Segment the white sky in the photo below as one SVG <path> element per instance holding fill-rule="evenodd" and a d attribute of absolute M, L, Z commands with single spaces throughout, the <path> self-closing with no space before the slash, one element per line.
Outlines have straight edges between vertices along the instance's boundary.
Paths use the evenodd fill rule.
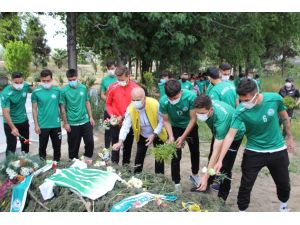
<path fill-rule="evenodd" d="M 65 25 L 61 22 L 59 18 L 54 18 L 50 16 L 43 15 L 39 15 L 40 22 L 45 25 L 44 30 L 45 28 L 47 43 L 48 45 L 51 49 L 52 50 L 55 48 L 61 48 L 66 49 L 67 47 L 67 40 L 66 35 L 64 35 L 66 29 Z M 56 34 L 56 32 L 64 32 L 64 33 L 60 33 Z"/>

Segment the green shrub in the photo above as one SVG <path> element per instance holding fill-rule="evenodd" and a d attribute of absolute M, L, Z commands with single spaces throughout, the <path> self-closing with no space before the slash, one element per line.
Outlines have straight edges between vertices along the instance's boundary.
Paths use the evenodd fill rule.
<path fill-rule="evenodd" d="M 6 45 L 4 54 L 5 66 L 6 68 L 10 73 L 14 71 L 18 71 L 23 73 L 26 79 L 28 77 L 29 73 L 29 66 L 32 59 L 31 58 L 32 56 L 31 49 L 30 45 L 26 44 L 25 44 L 21 41 L 17 41 L 13 42 L 11 41 Z"/>
<path fill-rule="evenodd" d="M 152 91 L 154 83 L 153 74 L 150 72 L 145 72 L 144 75 L 145 82 L 147 91 L 149 95 L 153 92 Z"/>

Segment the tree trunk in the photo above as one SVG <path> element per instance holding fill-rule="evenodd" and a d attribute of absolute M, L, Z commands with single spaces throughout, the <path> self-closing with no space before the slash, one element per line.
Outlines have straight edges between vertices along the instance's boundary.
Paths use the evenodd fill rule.
<path fill-rule="evenodd" d="M 282 55 L 281 66 L 281 76 L 284 77 L 284 67 L 285 57 L 286 56 Z"/>
<path fill-rule="evenodd" d="M 243 66 L 239 65 L 239 74 L 243 73 L 242 72 L 242 67 Z"/>
<path fill-rule="evenodd" d="M 139 66 L 139 61 L 137 57 L 136 60 L 136 66 L 135 64 L 136 70 L 136 74 L 135 78 L 137 81 L 138 76 Z"/>
<path fill-rule="evenodd" d="M 132 74 L 132 61 L 130 56 L 128 62 L 129 73 Z"/>
<path fill-rule="evenodd" d="M 67 43 L 68 61 L 68 68 L 71 69 L 76 69 L 77 71 L 77 61 L 76 42 L 76 13 L 74 12 L 67 12 Z"/>
<path fill-rule="evenodd" d="M 141 81 L 144 85 L 145 82 L 143 74 L 144 76 L 144 72 L 148 72 L 150 67 L 151 62 L 144 60 L 142 60 L 142 66 L 141 77 Z"/>

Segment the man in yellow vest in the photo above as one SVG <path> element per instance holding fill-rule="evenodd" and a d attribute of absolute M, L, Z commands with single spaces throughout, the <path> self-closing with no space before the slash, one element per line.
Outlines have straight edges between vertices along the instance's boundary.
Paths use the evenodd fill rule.
<path fill-rule="evenodd" d="M 147 149 L 149 145 L 154 144 L 154 146 L 161 144 L 167 140 L 167 133 L 163 125 L 163 120 L 162 116 L 159 111 L 159 104 L 157 100 L 153 98 L 149 97 L 145 97 L 145 93 L 143 89 L 139 87 L 132 89 L 131 98 L 132 102 L 127 108 L 125 116 L 119 135 L 119 142 L 113 145 L 113 150 L 119 150 L 123 144 L 124 141 L 132 126 L 135 141 L 137 142 L 137 151 L 135 161 L 135 167 L 134 172 L 138 173 L 142 171 Z M 155 173 L 164 173 L 164 163 L 162 162 L 155 161 Z"/>

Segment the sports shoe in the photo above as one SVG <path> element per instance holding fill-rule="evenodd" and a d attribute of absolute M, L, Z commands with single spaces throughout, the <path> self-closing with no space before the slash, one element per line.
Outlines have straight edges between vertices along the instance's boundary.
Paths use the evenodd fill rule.
<path fill-rule="evenodd" d="M 93 163 L 92 158 L 86 157 L 85 155 L 84 160 L 84 162 L 89 165 L 91 165 Z"/>
<path fill-rule="evenodd" d="M 287 206 L 285 207 L 280 207 L 279 210 L 281 212 L 289 212 L 289 208 Z"/>
<path fill-rule="evenodd" d="M 194 186 L 198 187 L 200 185 L 201 181 L 201 179 L 199 175 L 190 175 L 189 178 L 190 182 L 191 181 Z"/>
<path fill-rule="evenodd" d="M 182 188 L 180 183 L 176 184 L 175 183 L 174 189 L 175 187 L 175 192 L 180 195 L 182 194 Z"/>
<path fill-rule="evenodd" d="M 211 189 L 215 191 L 219 191 L 220 185 L 221 184 L 215 182 L 211 185 Z"/>

